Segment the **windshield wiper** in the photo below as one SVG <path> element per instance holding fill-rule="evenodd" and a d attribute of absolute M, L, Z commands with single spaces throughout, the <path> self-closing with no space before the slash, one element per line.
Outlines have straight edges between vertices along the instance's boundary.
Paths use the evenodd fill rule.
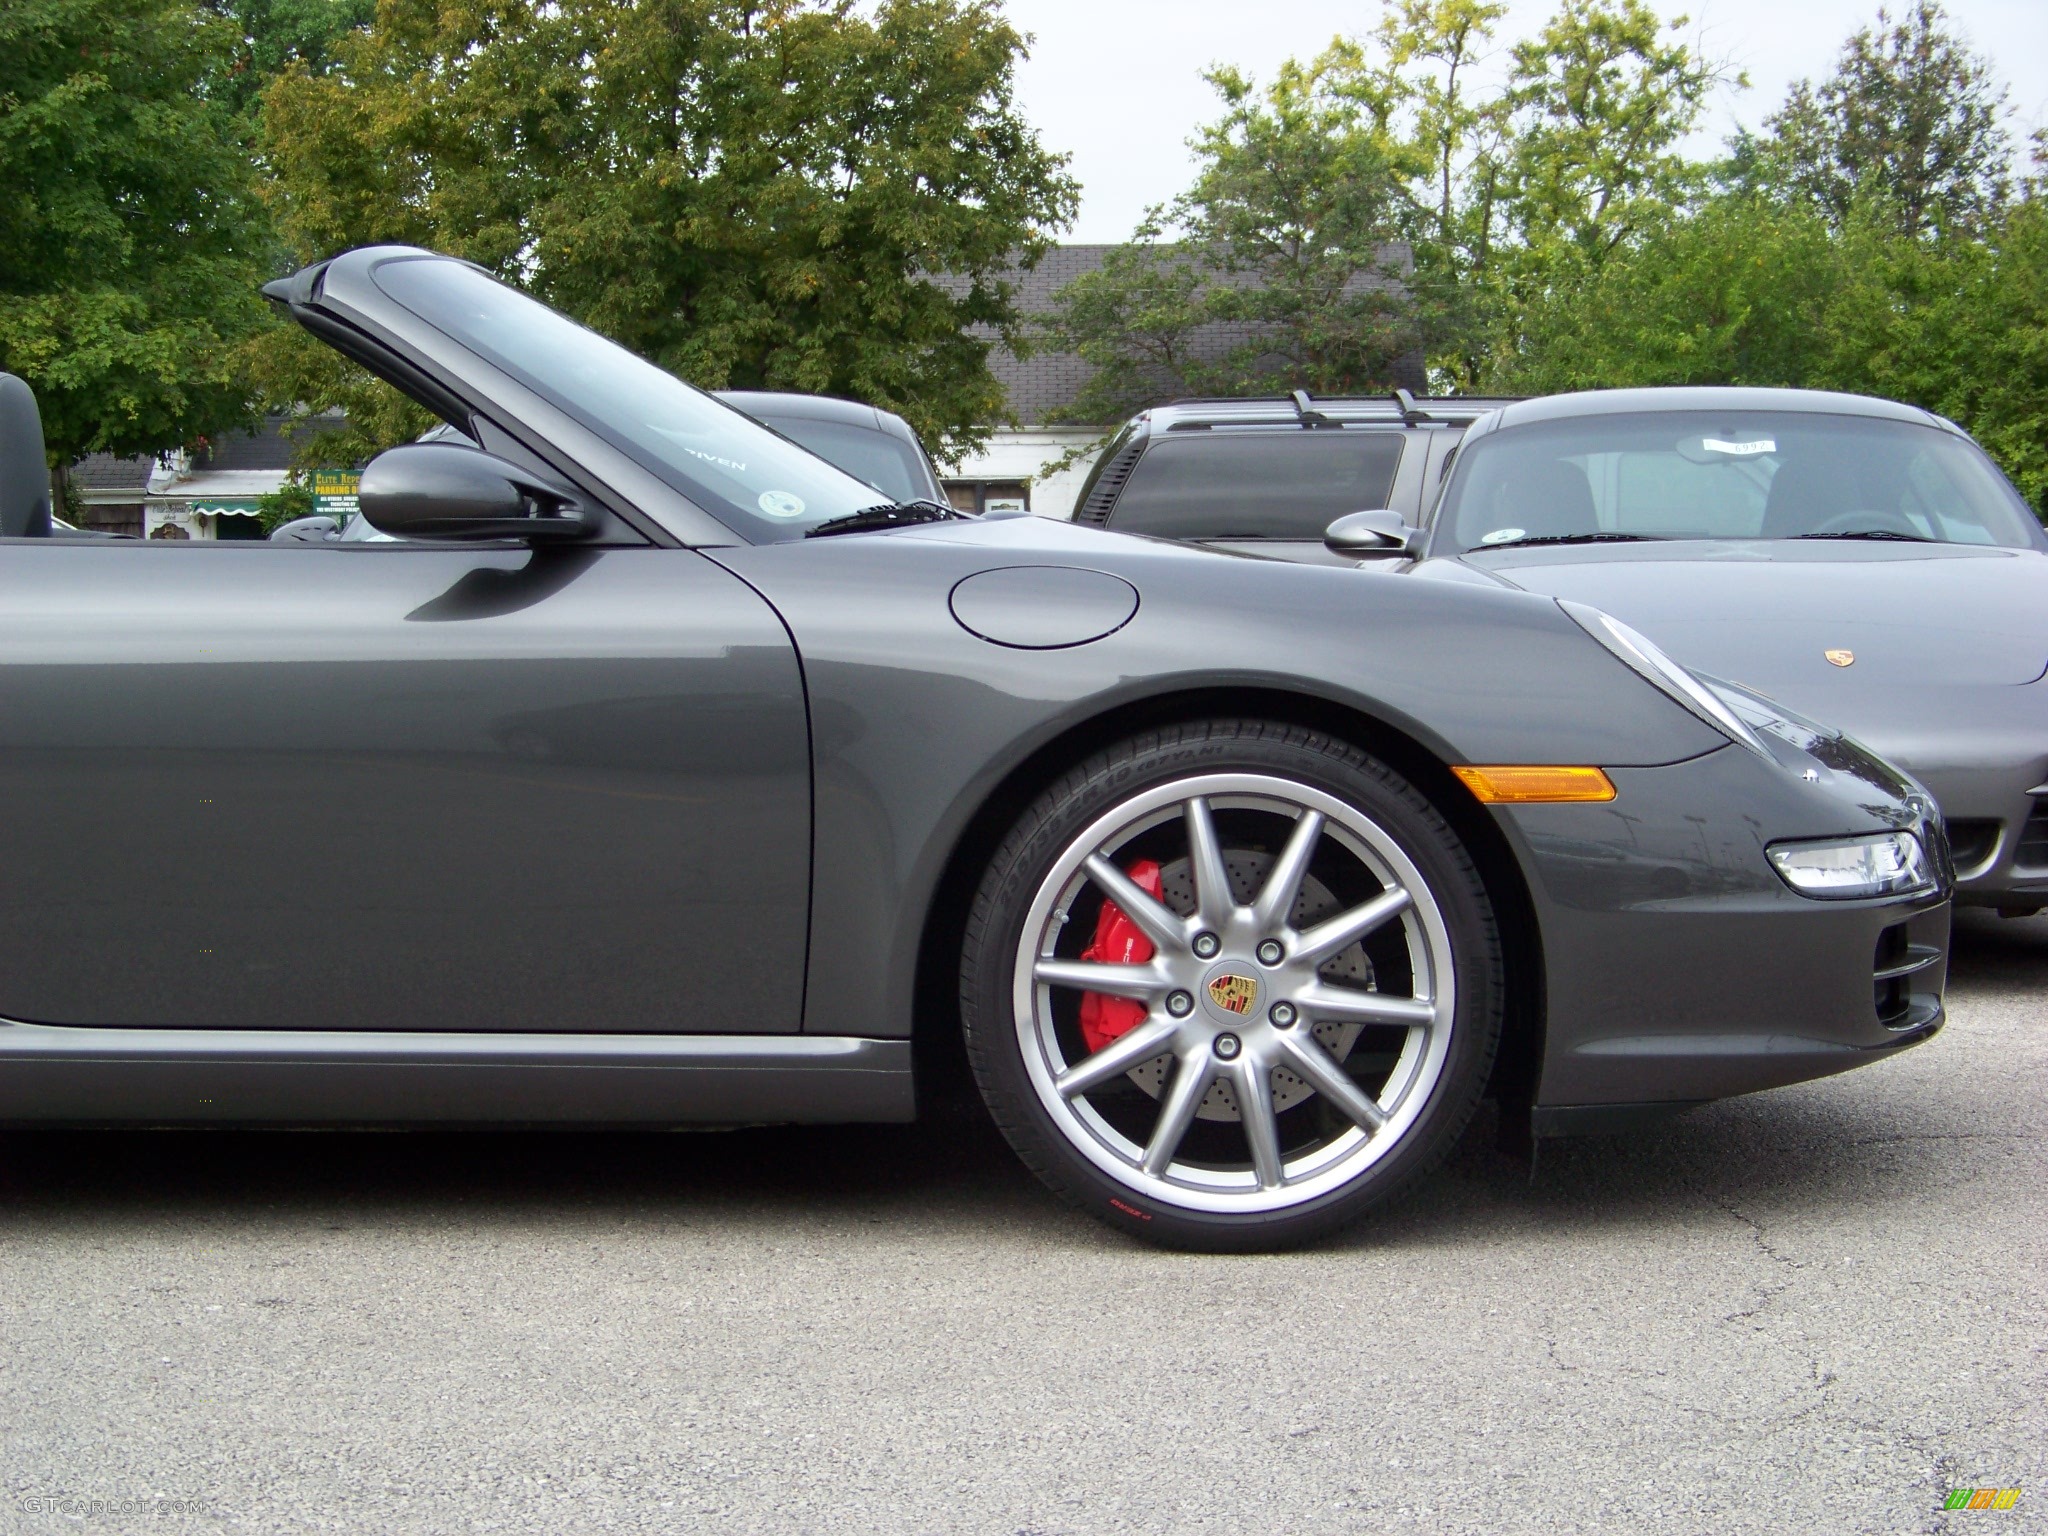
<path fill-rule="evenodd" d="M 1937 542 L 1917 534 L 1892 530 L 1874 530 L 1811 533 L 1792 537 L 1804 540 L 1880 540 L 1918 542 Z"/>
<path fill-rule="evenodd" d="M 1506 548 L 1536 546 L 1580 545 L 1593 543 L 1662 541 L 1664 537 L 1628 533 L 1600 532 L 1601 533 L 1529 536 L 1472 546 L 1466 553 L 1477 553 Z"/>
<path fill-rule="evenodd" d="M 971 515 L 943 503 L 919 499 L 899 503 L 877 505 L 826 521 L 806 530 L 806 538 L 878 530 L 965 518 Z"/>

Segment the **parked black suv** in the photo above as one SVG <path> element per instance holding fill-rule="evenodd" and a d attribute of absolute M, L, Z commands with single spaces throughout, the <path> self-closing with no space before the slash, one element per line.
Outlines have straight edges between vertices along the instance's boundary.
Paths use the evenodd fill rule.
<path fill-rule="evenodd" d="M 1435 498 L 1456 443 L 1471 422 L 1508 401 L 1467 397 L 1417 401 L 1404 390 L 1382 398 L 1314 399 L 1298 390 L 1291 397 L 1178 401 L 1140 413 L 1122 428 L 1099 456 L 1076 505 L 1075 522 L 1305 561 L 1352 563 L 1324 548 L 1324 532 L 1335 518 L 1359 511 L 1389 509 L 1418 527 Z"/>

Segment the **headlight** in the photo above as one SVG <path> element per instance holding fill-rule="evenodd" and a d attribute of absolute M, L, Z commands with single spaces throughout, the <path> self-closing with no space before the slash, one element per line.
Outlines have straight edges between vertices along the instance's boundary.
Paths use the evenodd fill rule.
<path fill-rule="evenodd" d="M 1698 718 L 1736 742 L 1769 759 L 1771 754 L 1749 726 L 1714 692 L 1649 639 L 1612 616 L 1587 605 L 1560 599 L 1559 606 L 1594 638 L 1645 679 Z"/>
<path fill-rule="evenodd" d="M 1774 844 L 1767 849 L 1769 859 L 1785 881 L 1802 895 L 1822 899 L 1854 899 L 1900 894 L 1931 888 L 1934 883 L 1926 853 L 1917 837 L 1907 832 L 1891 832 L 1850 838 Z"/>

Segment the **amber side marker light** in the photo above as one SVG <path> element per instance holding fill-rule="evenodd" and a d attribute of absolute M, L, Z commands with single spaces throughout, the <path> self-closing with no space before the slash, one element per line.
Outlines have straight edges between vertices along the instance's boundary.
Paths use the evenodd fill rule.
<path fill-rule="evenodd" d="M 1515 804 L 1575 802 L 1606 802 L 1616 798 L 1615 786 L 1602 769 L 1596 767 L 1537 765 L 1469 765 L 1452 767 L 1452 771 L 1482 803 Z"/>

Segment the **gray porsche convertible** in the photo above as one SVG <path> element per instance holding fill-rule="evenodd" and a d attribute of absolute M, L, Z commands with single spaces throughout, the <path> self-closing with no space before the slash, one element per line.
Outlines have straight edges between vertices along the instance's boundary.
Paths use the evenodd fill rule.
<path fill-rule="evenodd" d="M 932 502 L 877 504 L 877 491 L 465 263 L 399 247 L 341 255 L 266 290 L 295 322 L 441 415 L 469 440 L 393 447 L 363 472 L 361 509 L 392 542 L 53 541 L 33 397 L 0 381 L 0 782 L 18 813 L 0 819 L 0 1120 L 48 1122 L 637 1125 L 906 1119 L 914 1112 L 913 1041 L 962 1031 L 980 1090 L 1019 1154 L 1059 1193 L 1125 1231 L 1197 1248 L 1271 1248 L 1329 1231 L 1412 1181 L 1447 1150 L 1484 1094 L 1541 1136 L 1586 1131 L 1881 1060 L 1941 1026 L 1951 866 L 1934 809 L 1915 783 L 1850 742 L 1740 689 L 1709 687 L 1608 614 L 1491 582 L 1361 581 L 1354 572 L 1253 560 L 1024 517 L 969 518 Z M 348 913 L 348 944 L 308 917 Z"/>

